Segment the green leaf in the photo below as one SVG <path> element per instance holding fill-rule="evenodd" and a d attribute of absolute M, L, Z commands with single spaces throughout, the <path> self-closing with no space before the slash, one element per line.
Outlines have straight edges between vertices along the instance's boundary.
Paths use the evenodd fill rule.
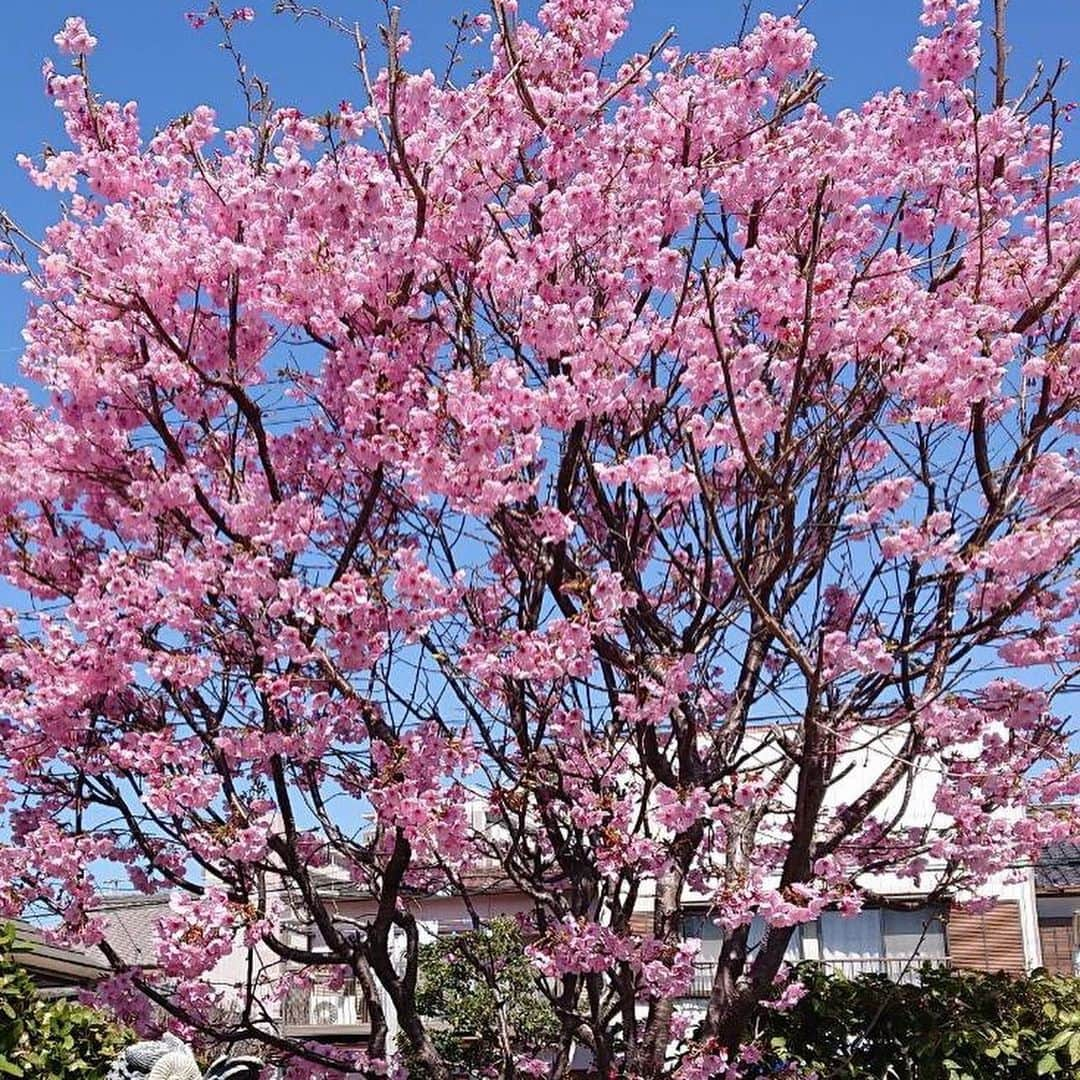
<path fill-rule="evenodd" d="M 1053 1053 L 1046 1053 L 1038 1062 L 1036 1068 L 1036 1072 L 1038 1076 L 1043 1076 L 1058 1071 L 1060 1067 L 1056 1057 Z"/>
<path fill-rule="evenodd" d="M 1070 1041 L 1073 1033 L 1069 1029 L 1058 1033 L 1046 1044 L 1046 1049 L 1054 1051 L 1063 1047 Z"/>

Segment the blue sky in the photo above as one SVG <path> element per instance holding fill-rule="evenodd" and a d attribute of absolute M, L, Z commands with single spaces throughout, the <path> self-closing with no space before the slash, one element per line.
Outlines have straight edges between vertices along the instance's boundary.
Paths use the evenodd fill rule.
<path fill-rule="evenodd" d="M 46 142 L 62 147 L 63 135 L 56 112 L 42 93 L 41 60 L 55 53 L 52 36 L 68 14 L 82 13 L 101 42 L 91 64 L 95 86 L 109 98 L 139 101 L 144 124 L 149 131 L 202 101 L 215 105 L 227 124 L 239 120 L 239 104 L 228 59 L 219 52 L 214 29 L 190 30 L 183 12 L 200 7 L 196 0 L 21 0 L 4 4 L 0 52 L 3 92 L 9 104 L 0 131 L 0 205 L 35 232 L 57 215 L 56 196 L 33 189 L 13 160 L 18 152 L 37 153 Z M 819 39 L 818 63 L 831 78 L 823 99 L 830 110 L 856 104 L 878 89 L 912 83 L 906 57 L 918 32 L 919 0 L 810 0 L 803 19 Z M 273 0 L 254 0 L 256 22 L 238 29 L 237 38 L 254 70 L 269 77 L 276 101 L 316 113 L 344 98 L 361 99 L 348 41 L 314 26 L 272 14 Z M 1009 67 L 1015 84 L 1025 82 L 1038 57 L 1052 64 L 1060 54 L 1080 54 L 1080 0 L 1012 0 L 1008 26 L 1014 47 Z M 731 40 L 740 20 L 741 0 L 638 0 L 627 49 L 646 47 L 673 24 L 684 48 L 695 49 Z M 450 18 L 467 6 L 459 0 L 400 0 L 402 23 L 414 33 L 411 67 L 443 69 Z M 17 279 L 0 274 L 0 380 L 14 378 L 26 301 Z M 383 9 L 378 0 L 324 0 L 323 9 L 374 30 Z M 1065 100 L 1080 98 L 1080 62 L 1062 86 Z M 755 0 L 754 12 L 789 10 L 793 0 Z M 472 0 L 472 11 L 486 10 L 485 0 Z M 522 0 L 523 12 L 536 6 Z"/>

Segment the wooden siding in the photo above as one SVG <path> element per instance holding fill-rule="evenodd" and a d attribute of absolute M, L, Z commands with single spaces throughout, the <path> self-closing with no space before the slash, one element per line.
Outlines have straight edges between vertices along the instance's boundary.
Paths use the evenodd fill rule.
<path fill-rule="evenodd" d="M 1015 900 L 999 901 L 991 910 L 980 914 L 970 913 L 954 907 L 949 911 L 947 927 L 948 955 L 953 967 L 985 971 L 1002 971 L 1022 975 L 1026 969 L 1019 905 Z"/>

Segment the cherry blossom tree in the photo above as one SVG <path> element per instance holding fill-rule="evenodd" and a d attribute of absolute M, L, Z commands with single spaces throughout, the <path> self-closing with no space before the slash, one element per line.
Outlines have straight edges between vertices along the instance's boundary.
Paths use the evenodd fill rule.
<path fill-rule="evenodd" d="M 1009 86 L 1001 0 L 979 94 L 980 24 L 973 0 L 927 0 L 911 60 L 919 83 L 830 116 L 819 106 L 813 36 L 792 17 L 762 16 L 736 44 L 688 52 L 666 37 L 645 54 L 620 54 L 630 0 L 547 0 L 533 22 L 498 0 L 458 30 L 491 46 L 487 69 L 462 83 L 408 70 L 408 39 L 392 10 L 371 42 L 355 32 L 360 99 L 318 118 L 271 105 L 265 85 L 240 72 L 250 119 L 225 132 L 205 105 L 148 136 L 135 107 L 99 98 L 88 80 L 94 36 L 74 17 L 55 39 L 74 67 L 44 71 L 71 145 L 23 164 L 33 183 L 63 194 L 63 214 L 37 239 L 4 217 L 6 265 L 30 290 L 21 381 L 0 389 L 2 807 L 9 841 L 0 852 L 0 908 L 59 915 L 58 935 L 101 947 L 116 962 L 115 1004 L 155 1003 L 197 1036 L 257 1040 L 301 1075 L 326 1075 L 340 1062 L 329 1049 L 292 1042 L 266 1020 L 276 996 L 320 966 L 357 980 L 373 1015 L 368 1071 L 386 1055 L 385 993 L 412 1060 L 447 1074 L 415 1003 L 420 930 L 410 897 L 429 889 L 460 896 L 479 924 L 477 869 L 498 873 L 530 900 L 522 931 L 560 1030 L 545 1054 L 518 1067 L 560 1078 L 583 1046 L 602 1075 L 709 1077 L 753 1059 L 752 1018 L 784 985 L 783 954 L 795 926 L 874 898 L 867 875 L 886 871 L 920 880 L 930 896 L 959 895 L 1077 830 L 1058 805 L 1080 789 L 1060 696 L 1076 685 L 1080 517 L 1076 408 L 1080 395 L 1080 165 L 1064 159 L 1054 77 Z M 101 883 L 121 876 L 136 890 L 174 889 L 153 972 L 124 970 L 100 916 Z M 708 896 L 726 936 L 704 1018 L 689 1025 L 673 1006 L 693 970 L 679 915 L 689 889 Z M 318 883 L 330 860 L 378 901 L 369 920 L 345 926 Z M 202 977 L 239 942 L 270 956 L 229 999 Z M 847 754 L 877 746 L 881 765 L 854 799 L 835 800 Z M 934 768 L 934 827 L 910 828 L 903 813 L 918 776 Z M 353 27 L 288 1 L 277 6 L 354 37 Z M 288 920 L 315 926 L 326 951 L 296 945 Z M 206 13 L 231 37 L 251 11 Z M 754 918 L 766 925 L 760 948 L 748 947 Z"/>

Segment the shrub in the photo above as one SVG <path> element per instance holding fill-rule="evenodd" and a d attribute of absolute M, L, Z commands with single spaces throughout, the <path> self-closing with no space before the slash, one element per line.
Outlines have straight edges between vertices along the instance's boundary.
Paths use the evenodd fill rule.
<path fill-rule="evenodd" d="M 16 936 L 14 926 L 0 926 L 0 1077 L 22 1077 L 26 1080 L 100 1080 L 106 1075 L 111 1061 L 127 1041 L 127 1033 L 105 1015 L 77 1002 L 41 999 L 28 973 L 15 962 L 13 951 Z"/>
<path fill-rule="evenodd" d="M 417 999 L 420 1013 L 432 1021 L 433 1039 L 449 1068 L 472 1075 L 493 1067 L 506 1067 L 517 1056 L 526 1056 L 556 1036 L 558 1026 L 554 1012 L 538 987 L 536 972 L 526 957 L 524 943 L 517 925 L 510 918 L 496 918 L 483 928 L 442 937 L 421 947 Z M 410 1075 L 423 1075 L 414 1062 Z"/>
<path fill-rule="evenodd" d="M 760 1040 L 769 1053 L 759 1075 L 769 1075 L 786 1063 L 827 1080 L 1019 1080 L 1080 1075 L 1080 979 L 1052 975 L 1041 969 L 1026 977 L 924 967 L 919 985 L 897 984 L 880 975 L 865 975 L 850 979 L 830 974 L 817 965 L 803 964 L 797 973 L 810 992 L 787 1013 L 764 1010 L 759 1020 Z"/>

